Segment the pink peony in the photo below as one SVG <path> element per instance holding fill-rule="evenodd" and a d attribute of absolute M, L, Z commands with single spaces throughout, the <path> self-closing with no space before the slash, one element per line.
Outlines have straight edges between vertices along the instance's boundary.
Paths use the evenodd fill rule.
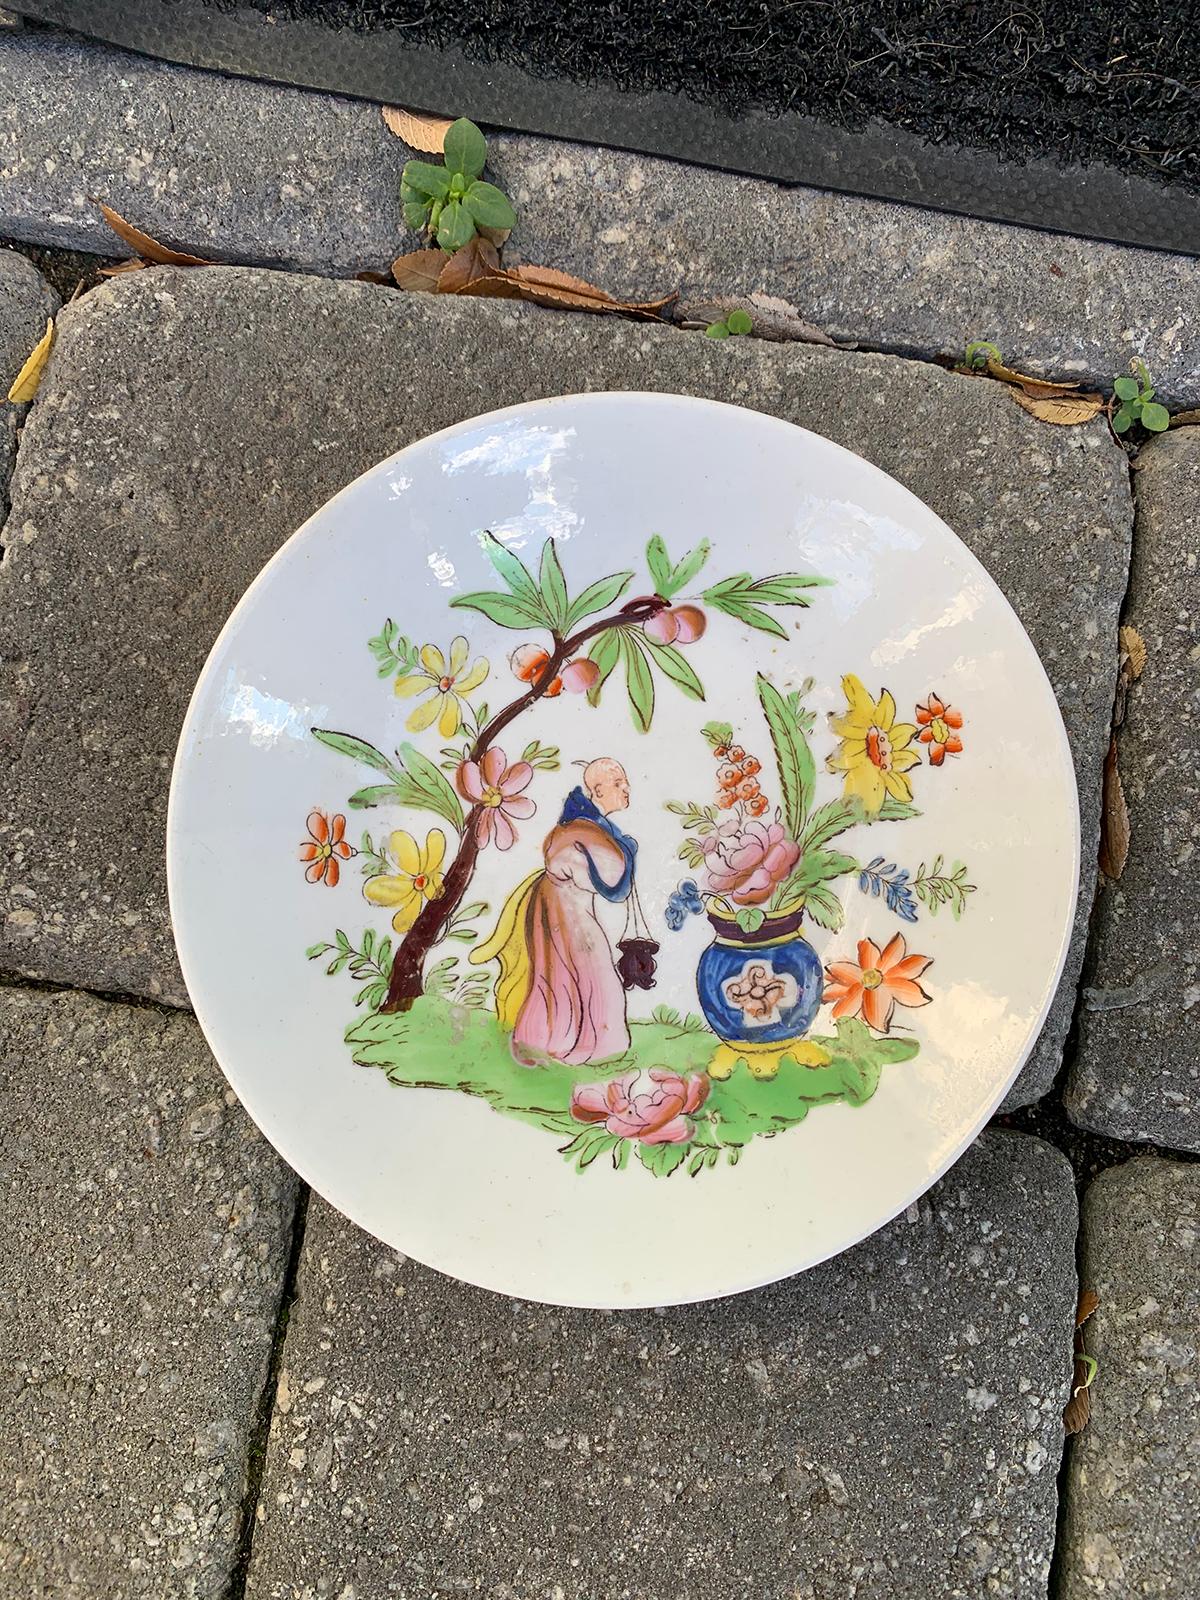
<path fill-rule="evenodd" d="M 800 856 L 799 845 L 786 837 L 782 823 L 753 819 L 742 822 L 730 818 L 700 841 L 705 854 L 709 890 L 742 906 L 758 905 L 768 900 L 775 887 L 788 877 Z"/>
<path fill-rule="evenodd" d="M 572 1094 L 571 1113 L 579 1122 L 603 1123 L 610 1134 L 651 1144 L 683 1143 L 690 1139 L 694 1131 L 689 1115 L 699 1109 L 709 1094 L 709 1079 L 699 1072 L 685 1077 L 662 1068 L 651 1068 L 648 1074 L 651 1086 L 644 1088 L 645 1077 L 636 1070 L 602 1083 L 576 1086 Z"/>
<path fill-rule="evenodd" d="M 458 792 L 476 808 L 475 829 L 480 849 L 494 841 L 498 850 L 508 850 L 518 836 L 511 820 L 531 817 L 536 809 L 533 800 L 521 793 L 533 778 L 533 768 L 528 762 L 518 761 L 509 766 L 504 751 L 494 746 L 486 751 L 479 763 L 469 760 L 460 763 L 456 776 Z"/>

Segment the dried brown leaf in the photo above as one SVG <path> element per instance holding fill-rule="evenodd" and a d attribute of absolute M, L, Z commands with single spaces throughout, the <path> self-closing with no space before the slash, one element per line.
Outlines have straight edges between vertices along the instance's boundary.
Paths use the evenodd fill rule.
<path fill-rule="evenodd" d="M 1116 740 L 1113 736 L 1104 762 L 1099 863 L 1101 871 L 1111 879 L 1118 880 L 1124 871 L 1129 851 L 1131 827 L 1128 809 L 1118 768 Z"/>
<path fill-rule="evenodd" d="M 1087 1355 L 1084 1326 L 1100 1304 L 1096 1292 L 1091 1289 L 1082 1291 L 1078 1304 L 1075 1327 L 1072 1393 L 1063 1413 L 1063 1426 L 1068 1435 L 1078 1434 L 1086 1427 L 1090 1418 L 1091 1402 L 1090 1390 L 1096 1374 L 1096 1363 Z"/>
<path fill-rule="evenodd" d="M 1046 398 L 1058 394 L 1070 393 L 1079 389 L 1079 382 L 1054 382 L 1022 373 L 989 357 L 986 370 L 988 375 L 1018 388 L 1033 398 Z"/>
<path fill-rule="evenodd" d="M 521 297 L 549 307 L 597 312 L 618 312 L 655 319 L 676 296 L 670 295 L 657 300 L 644 302 L 620 301 L 596 286 L 557 269 L 539 266 L 523 265 L 507 270 L 505 275 Z"/>
<path fill-rule="evenodd" d="M 1191 409 L 1172 414 L 1169 426 L 1173 428 L 1200 424 L 1200 409 Z"/>
<path fill-rule="evenodd" d="M 1082 1328 L 1099 1306 L 1099 1296 L 1093 1289 L 1088 1289 L 1081 1292 L 1077 1308 L 1076 1321 L 1075 1325 L 1077 1329 Z"/>
<path fill-rule="evenodd" d="M 1059 425 L 1076 425 L 1092 421 L 1104 408 L 1103 398 L 1098 394 L 1054 394 L 1043 396 L 1034 396 L 1015 386 L 1009 390 L 1014 401 L 1041 421 Z"/>
<path fill-rule="evenodd" d="M 717 321 L 724 321 L 733 310 L 743 309 L 752 317 L 752 335 L 774 342 L 801 342 L 836 347 L 835 342 L 825 331 L 802 318 L 796 308 L 784 299 L 758 292 L 745 296 L 729 296 L 689 303 L 680 307 L 677 315 L 684 328 L 701 328 Z"/>
<path fill-rule="evenodd" d="M 106 205 L 97 201 L 97 205 L 109 227 L 146 263 L 180 266 L 199 266 L 215 264 L 212 260 L 177 251 L 163 244 L 130 223 L 126 219 Z"/>
<path fill-rule="evenodd" d="M 53 319 L 48 319 L 45 332 L 37 342 L 14 379 L 7 395 L 8 402 L 15 404 L 25 404 L 34 399 L 53 345 L 55 336 L 55 327 Z"/>
<path fill-rule="evenodd" d="M 136 256 L 98 269 L 99 276 L 108 277 L 123 275 L 148 268 L 150 263 Z"/>
<path fill-rule="evenodd" d="M 1119 630 L 1119 642 L 1122 655 L 1122 672 L 1127 674 L 1130 681 L 1136 680 L 1144 671 L 1148 657 L 1147 647 L 1138 631 L 1130 625 L 1123 625 Z"/>
<path fill-rule="evenodd" d="M 355 281 L 365 282 L 377 285 L 393 286 L 394 281 L 392 275 L 372 270 L 363 270 L 354 275 Z"/>
<path fill-rule="evenodd" d="M 441 274 L 449 259 L 445 253 L 438 249 L 423 249 L 403 255 L 393 261 L 391 271 L 395 281 L 401 289 L 426 292 L 436 292 Z"/>
<path fill-rule="evenodd" d="M 459 293 L 472 284 L 498 273 L 500 269 L 498 250 L 490 241 L 477 234 L 469 242 L 458 250 L 446 261 L 436 286 L 439 293 Z"/>
<path fill-rule="evenodd" d="M 384 122 L 391 132 L 412 148 L 426 153 L 443 154 L 445 134 L 453 124 L 451 119 L 412 112 L 394 106 L 382 106 L 381 111 Z"/>

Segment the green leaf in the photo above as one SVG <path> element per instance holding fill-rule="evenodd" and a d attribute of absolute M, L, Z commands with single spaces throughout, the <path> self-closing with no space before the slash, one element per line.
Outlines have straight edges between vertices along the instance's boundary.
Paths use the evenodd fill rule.
<path fill-rule="evenodd" d="M 730 329 L 724 321 L 717 321 L 707 326 L 705 330 L 705 335 L 712 339 L 724 339 L 729 337 Z"/>
<path fill-rule="evenodd" d="M 837 851 L 821 850 L 806 854 L 788 880 L 786 887 L 788 891 L 807 890 L 818 884 L 859 870 L 859 863 L 856 858 Z"/>
<path fill-rule="evenodd" d="M 486 158 L 486 142 L 479 128 L 467 118 L 463 117 L 454 122 L 446 132 L 443 142 L 443 151 L 447 174 L 460 173 L 470 179 L 478 178 L 484 169 Z"/>
<path fill-rule="evenodd" d="M 398 781 L 401 777 L 401 773 L 388 757 L 366 741 L 338 731 L 313 728 L 312 732 L 314 737 L 337 752 L 367 765 Z"/>
<path fill-rule="evenodd" d="M 1170 416 L 1166 408 L 1157 402 L 1149 402 L 1143 405 L 1141 416 L 1142 425 L 1148 430 L 1154 432 L 1161 432 L 1167 430 L 1170 425 Z"/>
<path fill-rule="evenodd" d="M 440 218 L 436 234 L 437 244 L 446 252 L 452 254 L 465 245 L 474 237 L 476 230 L 474 221 L 470 213 L 460 201 L 452 200 L 445 205 Z"/>
<path fill-rule="evenodd" d="M 564 575 L 557 555 L 554 538 L 547 538 L 542 549 L 539 577 L 541 600 L 553 630 L 561 635 L 565 630 L 568 607 L 568 594 Z"/>
<path fill-rule="evenodd" d="M 726 319 L 726 323 L 730 334 L 739 335 L 747 335 L 751 333 L 753 326 L 752 317 L 743 309 L 739 308 L 729 313 Z"/>
<path fill-rule="evenodd" d="M 411 231 L 420 232 L 426 227 L 431 213 L 432 205 L 430 201 L 410 200 L 404 202 L 402 209 L 405 224 Z"/>
<path fill-rule="evenodd" d="M 656 1177 L 668 1177 L 691 1153 L 691 1147 L 687 1144 L 669 1144 L 649 1145 L 640 1142 L 637 1147 L 638 1158 L 643 1166 Z"/>
<path fill-rule="evenodd" d="M 467 190 L 462 202 L 478 226 L 499 229 L 511 229 L 516 223 L 516 214 L 510 202 L 500 189 L 488 182 L 474 181 Z"/>
<path fill-rule="evenodd" d="M 1135 400 L 1139 396 L 1139 387 L 1137 382 L 1134 378 L 1127 376 L 1117 377 L 1114 383 L 1114 391 L 1117 398 L 1123 401 Z"/>
<path fill-rule="evenodd" d="M 512 592 L 535 612 L 540 614 L 542 606 L 540 587 L 520 558 L 489 530 L 484 530 L 481 539 L 482 547 L 493 567 Z"/>
<path fill-rule="evenodd" d="M 411 160 L 406 163 L 402 173 L 402 199 L 405 186 L 415 194 L 433 199 L 445 200 L 449 194 L 451 175 L 447 169 L 419 160 Z"/>
<path fill-rule="evenodd" d="M 660 534 L 654 534 L 649 541 L 646 550 L 647 567 L 655 584 L 656 593 L 668 598 L 671 592 L 670 588 L 672 567 L 664 541 Z"/>
<path fill-rule="evenodd" d="M 1119 434 L 1128 431 L 1135 419 L 1133 413 L 1123 404 L 1113 416 L 1113 429 Z"/>
<path fill-rule="evenodd" d="M 624 591 L 634 575 L 632 571 L 624 571 L 601 579 L 587 587 L 569 608 L 566 620 L 566 628 L 570 632 L 585 618 L 614 604 Z"/>
<path fill-rule="evenodd" d="M 899 801 L 889 794 L 885 796 L 882 806 L 874 818 L 868 820 L 881 821 L 896 821 L 904 820 L 921 815 L 919 809 L 909 802 Z"/>
<path fill-rule="evenodd" d="M 594 706 L 598 703 L 603 684 L 613 671 L 621 655 L 622 629 L 610 628 L 599 633 L 589 644 L 589 657 L 599 671 L 599 677 L 587 694 L 588 702 Z"/>
<path fill-rule="evenodd" d="M 802 854 L 815 849 L 842 832 L 866 820 L 865 809 L 861 800 L 856 797 L 843 797 L 825 803 L 811 814 L 803 834 L 797 841 L 801 846 Z"/>
<path fill-rule="evenodd" d="M 760 928 L 765 920 L 765 913 L 761 907 L 743 907 L 737 912 L 735 920 L 742 931 L 750 934 Z"/>
<path fill-rule="evenodd" d="M 452 608 L 470 609 L 480 612 L 491 620 L 506 628 L 523 631 L 532 626 L 539 627 L 545 626 L 546 620 L 539 609 L 535 611 L 529 604 L 515 596 L 492 592 L 478 592 L 457 597 L 450 603 Z"/>
<path fill-rule="evenodd" d="M 334 947 L 326 942 L 321 942 L 313 945 L 307 948 L 305 953 L 307 958 L 310 960 L 317 958 Z"/>
<path fill-rule="evenodd" d="M 399 774 L 399 783 L 387 785 L 371 786 L 358 790 L 349 797 L 349 805 L 355 809 L 369 808 L 385 804 L 403 805 L 408 803 L 409 790 L 405 784 L 403 774 Z"/>
<path fill-rule="evenodd" d="M 757 607 L 726 597 L 710 601 L 717 609 L 755 629 L 786 640 L 789 639 L 789 634 L 778 621 Z"/>
<path fill-rule="evenodd" d="M 815 784 L 815 765 L 809 744 L 779 691 L 760 673 L 757 678 L 758 697 L 770 732 L 780 779 L 784 811 L 789 837 L 798 840 L 804 827 L 813 799 Z"/>
<path fill-rule="evenodd" d="M 704 566 L 711 551 L 711 541 L 704 539 L 685 555 L 673 570 L 670 576 L 670 587 L 668 597 L 685 588 Z"/>
<path fill-rule="evenodd" d="M 620 646 L 625 662 L 628 697 L 635 725 L 640 732 L 647 733 L 651 724 L 654 706 L 654 689 L 653 678 L 645 658 L 625 630 L 620 635 Z"/>
<path fill-rule="evenodd" d="M 843 925 L 844 915 L 840 901 L 826 886 L 816 884 L 806 892 L 804 904 L 805 913 L 817 924 L 828 931 L 835 932 L 839 931 Z"/>
<path fill-rule="evenodd" d="M 462 806 L 458 796 L 438 767 L 410 743 L 406 742 L 400 745 L 398 753 L 404 764 L 409 781 L 424 798 L 424 808 L 444 817 L 457 831 L 461 832 L 464 820 Z"/>
<path fill-rule="evenodd" d="M 680 651 L 672 645 L 665 644 L 644 633 L 635 636 L 643 650 L 648 652 L 656 666 L 687 695 L 696 700 L 705 699 L 702 683 Z"/>

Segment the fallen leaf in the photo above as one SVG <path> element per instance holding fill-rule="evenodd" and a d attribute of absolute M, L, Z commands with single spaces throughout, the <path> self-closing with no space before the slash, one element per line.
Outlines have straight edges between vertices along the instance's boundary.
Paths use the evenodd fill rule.
<path fill-rule="evenodd" d="M 6 399 L 12 404 L 24 404 L 34 399 L 54 342 L 55 330 L 53 319 L 48 319 L 45 332 L 35 345 L 13 381 Z"/>
<path fill-rule="evenodd" d="M 440 275 L 449 259 L 441 249 L 423 249 L 402 256 L 393 261 L 391 271 L 395 282 L 403 289 L 427 292 L 436 292 Z"/>
<path fill-rule="evenodd" d="M 426 153 L 443 154 L 445 134 L 453 124 L 452 119 L 410 112 L 401 108 L 384 105 L 381 109 L 383 119 L 388 129 L 412 148 Z"/>
<path fill-rule="evenodd" d="M 215 264 L 212 260 L 177 251 L 167 246 L 135 227 L 119 214 L 103 203 L 96 201 L 107 225 L 147 263 L 180 266 L 198 266 Z"/>
<path fill-rule="evenodd" d="M 512 232 L 512 228 L 501 228 L 486 226 L 482 226 L 476 223 L 477 233 L 499 249 L 506 243 Z"/>
<path fill-rule="evenodd" d="M 377 285 L 391 286 L 395 280 L 391 275 L 371 270 L 358 271 L 354 276 L 355 281 L 365 282 Z"/>
<path fill-rule="evenodd" d="M 1169 423 L 1170 428 L 1200 424 L 1200 409 L 1190 409 L 1173 414 Z"/>
<path fill-rule="evenodd" d="M 1059 394 L 1069 393 L 1079 389 L 1079 382 L 1053 382 L 1024 374 L 1007 366 L 993 358 L 988 357 L 986 371 L 989 376 L 1014 386 L 1032 397 L 1044 398 Z"/>
<path fill-rule="evenodd" d="M 136 256 L 98 269 L 100 276 L 107 277 L 122 275 L 145 269 L 150 263 Z"/>
<path fill-rule="evenodd" d="M 1144 671 L 1148 657 L 1147 647 L 1138 631 L 1130 625 L 1122 625 L 1119 630 L 1119 642 L 1123 658 L 1122 669 L 1128 668 L 1128 676 L 1130 681 L 1136 680 Z"/>
<path fill-rule="evenodd" d="M 774 342 L 801 342 L 836 347 L 835 342 L 824 330 L 803 319 L 795 307 L 785 300 L 759 291 L 744 297 L 720 297 L 710 300 L 689 303 L 679 308 L 679 319 L 684 327 L 705 327 L 714 322 L 725 320 L 731 311 L 743 308 L 752 316 L 752 335 Z"/>
<path fill-rule="evenodd" d="M 1060 425 L 1074 425 L 1090 422 L 1104 409 L 1104 399 L 1098 394 L 1051 394 L 1044 396 L 1034 396 L 1019 387 L 1014 387 L 1009 390 L 1014 401 L 1027 411 L 1044 422 Z"/>
<path fill-rule="evenodd" d="M 673 294 L 654 301 L 642 302 L 620 301 L 598 287 L 567 273 L 552 268 L 522 265 L 506 271 L 504 275 L 515 287 L 520 297 L 547 306 L 596 312 L 618 312 L 655 319 L 676 298 Z"/>
<path fill-rule="evenodd" d="M 1063 1411 L 1063 1423 L 1066 1434 L 1071 1435 L 1081 1432 L 1090 1419 L 1091 1400 L 1090 1391 L 1098 1370 L 1096 1360 L 1086 1352 L 1084 1326 L 1099 1305 L 1098 1297 L 1093 1290 L 1084 1290 L 1080 1296 L 1075 1323 L 1074 1358 L 1071 1397 Z"/>
<path fill-rule="evenodd" d="M 477 233 L 471 240 L 447 259 L 436 285 L 438 293 L 459 293 L 473 283 L 491 276 L 500 271 L 499 256 L 495 245 Z"/>
<path fill-rule="evenodd" d="M 1110 879 L 1117 880 L 1122 876 L 1127 860 L 1130 842 L 1130 818 L 1118 767 L 1116 738 L 1112 736 L 1103 771 L 1102 811 L 1099 862 L 1100 870 Z"/>

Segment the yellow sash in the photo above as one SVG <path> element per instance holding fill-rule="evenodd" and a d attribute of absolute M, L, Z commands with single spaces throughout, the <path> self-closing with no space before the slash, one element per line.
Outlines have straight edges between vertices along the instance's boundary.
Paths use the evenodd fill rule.
<path fill-rule="evenodd" d="M 473 964 L 482 964 L 494 959 L 499 962 L 500 970 L 494 989 L 497 1018 L 503 1028 L 512 1031 L 530 988 L 532 968 L 526 936 L 526 912 L 534 887 L 543 874 L 540 868 L 531 874 L 512 891 L 505 902 L 492 935 L 470 952 L 468 959 Z"/>

